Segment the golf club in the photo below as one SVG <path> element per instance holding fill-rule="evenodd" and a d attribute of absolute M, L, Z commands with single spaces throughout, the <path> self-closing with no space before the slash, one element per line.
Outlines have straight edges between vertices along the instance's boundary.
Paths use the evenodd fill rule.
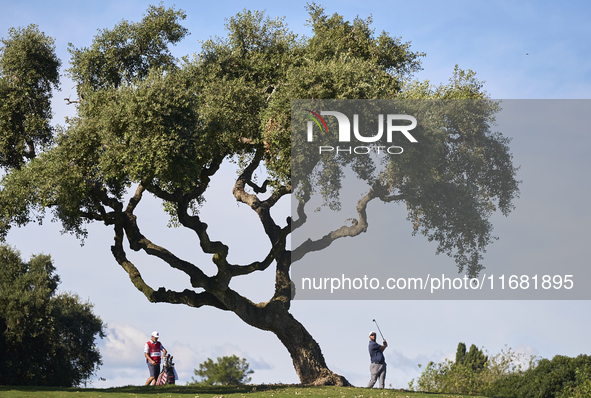
<path fill-rule="evenodd" d="M 375 319 L 373 319 L 374 324 L 375 323 L 378 330 L 382 338 L 382 340 L 386 340 L 385 339 L 380 329 L 378 324 L 377 323 Z"/>

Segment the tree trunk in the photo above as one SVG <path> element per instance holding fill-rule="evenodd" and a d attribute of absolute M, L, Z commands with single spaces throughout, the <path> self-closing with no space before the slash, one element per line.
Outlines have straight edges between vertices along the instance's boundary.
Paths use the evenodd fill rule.
<path fill-rule="evenodd" d="M 293 317 L 284 306 L 277 303 L 269 302 L 264 307 L 258 306 L 248 308 L 234 309 L 235 313 L 248 324 L 257 328 L 273 332 L 287 349 L 292 359 L 295 370 L 302 385 L 326 385 L 351 386 L 346 378 L 332 372 L 327 366 L 320 347 L 304 326 Z"/>
<path fill-rule="evenodd" d="M 296 372 L 302 384 L 309 385 L 327 385 L 350 386 L 349 382 L 343 377 L 332 372 L 326 365 L 325 360 L 319 345 L 303 326 L 289 312 L 285 312 L 281 319 L 271 331 L 277 335 L 280 340 L 290 353 Z"/>

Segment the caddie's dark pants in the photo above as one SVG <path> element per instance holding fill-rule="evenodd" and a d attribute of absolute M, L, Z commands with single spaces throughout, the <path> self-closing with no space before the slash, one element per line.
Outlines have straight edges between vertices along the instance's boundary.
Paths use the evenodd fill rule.
<path fill-rule="evenodd" d="M 386 367 L 386 363 L 371 363 L 370 366 L 371 379 L 370 380 L 367 387 L 372 388 L 375 384 L 379 377 L 379 388 L 384 388 L 385 386 Z"/>

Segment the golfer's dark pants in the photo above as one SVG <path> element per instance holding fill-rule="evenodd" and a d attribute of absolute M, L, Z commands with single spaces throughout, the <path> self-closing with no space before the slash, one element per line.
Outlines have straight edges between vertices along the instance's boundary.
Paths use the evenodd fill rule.
<path fill-rule="evenodd" d="M 385 386 L 386 367 L 386 363 L 371 363 L 370 366 L 371 379 L 370 380 L 367 387 L 372 388 L 375 384 L 379 378 L 379 388 L 384 388 Z"/>

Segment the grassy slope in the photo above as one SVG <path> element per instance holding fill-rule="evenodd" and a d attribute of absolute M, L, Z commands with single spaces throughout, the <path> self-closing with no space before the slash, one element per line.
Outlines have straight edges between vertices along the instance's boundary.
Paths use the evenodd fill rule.
<path fill-rule="evenodd" d="M 5 398 L 88 398 L 92 397 L 109 398 L 154 398 L 158 397 L 167 398 L 317 398 L 430 398 L 468 397 L 479 398 L 474 396 L 422 393 L 414 393 L 389 389 L 382 390 L 378 389 L 331 387 L 311 387 L 289 386 L 282 385 L 278 386 L 246 386 L 202 387 L 174 385 L 152 387 L 141 387 L 133 386 L 104 389 L 62 388 L 20 387 L 0 386 L 0 397 Z"/>

